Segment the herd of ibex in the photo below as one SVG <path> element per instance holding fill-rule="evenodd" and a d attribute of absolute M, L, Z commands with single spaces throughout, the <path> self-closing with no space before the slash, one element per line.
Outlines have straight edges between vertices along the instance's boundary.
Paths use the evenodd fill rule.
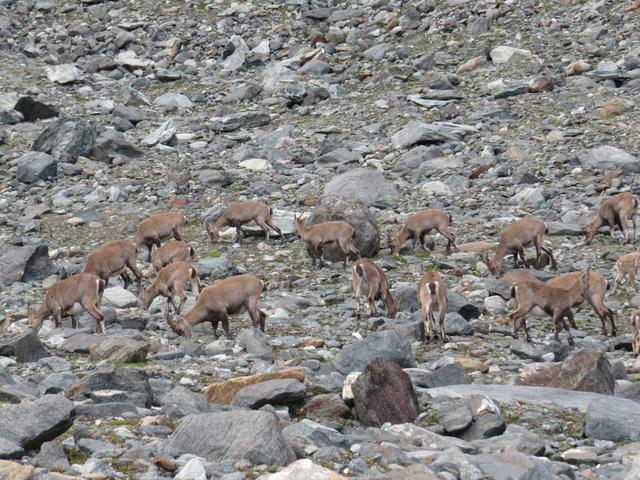
<path fill-rule="evenodd" d="M 38 330 L 47 316 L 52 316 L 57 328 L 63 316 L 71 316 L 73 328 L 77 323 L 76 316 L 85 310 L 96 320 L 98 332 L 105 332 L 105 326 L 100 307 L 103 292 L 112 276 L 121 276 L 126 289 L 132 281 L 127 270 L 135 277 L 142 308 L 148 309 L 155 297 L 166 297 L 165 320 L 177 334 L 190 338 L 192 326 L 204 322 L 211 322 L 216 339 L 218 322 L 222 323 L 223 330 L 229 335 L 229 315 L 247 310 L 254 326 L 264 331 L 266 315 L 258 306 L 258 300 L 265 287 L 263 276 L 241 275 L 224 279 L 202 289 L 193 261 L 196 252 L 185 239 L 183 228 L 188 220 L 179 212 L 166 212 L 153 215 L 140 223 L 132 241 L 118 240 L 107 242 L 87 256 L 83 271 L 58 281 L 48 289 L 43 305 L 34 311 L 29 307 L 28 325 Z M 544 244 L 546 224 L 537 218 L 525 217 L 502 229 L 494 257 L 483 257 L 484 262 L 493 275 L 500 275 L 504 257 L 512 253 L 515 269 L 520 258 L 524 269 L 514 270 L 503 278 L 513 285 L 511 293 L 517 305 L 510 315 L 514 337 L 520 327 L 530 342 L 525 316 L 537 306 L 553 318 L 556 340 L 562 328 L 567 331 L 570 345 L 574 343 L 568 324 L 576 328 L 572 308 L 588 302 L 602 321 L 602 334 L 607 335 L 607 319 L 611 325 L 611 335 L 616 335 L 614 314 L 603 302 L 610 282 L 595 272 L 574 272 L 562 275 L 543 283 L 530 273 L 524 251 L 526 247 L 533 245 L 536 251 L 535 266 L 539 266 L 542 252 L 547 254 L 554 269 L 557 265 L 552 250 Z M 302 218 L 294 217 L 294 227 L 306 246 L 313 264 L 323 266 L 323 246 L 333 244 L 343 252 L 345 266 L 348 259 L 353 259 L 352 277 L 356 306 L 356 316 L 360 318 L 360 295 L 363 284 L 367 286 L 367 303 L 370 315 L 377 316 L 376 300 L 382 300 L 388 317 L 395 318 L 398 308 L 384 271 L 370 259 L 362 258 L 356 246 L 356 230 L 346 221 L 333 221 L 307 226 Z M 417 240 L 426 251 L 425 236 L 435 230 L 447 239 L 446 254 L 459 249 L 449 228 L 453 218 L 449 213 L 434 209 L 427 209 L 410 215 L 396 236 L 388 235 L 387 246 L 392 254 L 398 252 L 409 239 L 415 250 Z M 417 294 L 421 307 L 426 342 L 437 335 L 445 343 L 445 315 L 447 307 L 447 283 L 436 271 L 426 271 L 418 283 Z M 283 239 L 282 231 L 272 221 L 272 208 L 259 200 L 231 203 L 214 223 L 206 222 L 204 226 L 212 242 L 218 241 L 220 228 L 228 225 L 236 229 L 238 243 L 246 233 L 241 227 L 253 220 L 268 236 L 271 228 Z M 596 232 L 603 226 L 608 226 L 610 235 L 617 226 L 623 233 L 625 242 L 635 238 L 635 217 L 639 200 L 633 193 L 620 193 L 606 199 L 585 231 L 587 244 L 591 242 Z M 616 274 L 613 290 L 626 275 L 629 283 L 636 290 L 635 275 L 640 265 L 640 251 L 620 256 L 615 266 Z M 141 291 L 142 276 L 137 267 L 138 249 L 143 246 L 148 248 L 148 258 L 158 274 L 147 291 Z M 632 313 L 633 351 L 640 355 L 640 310 Z M 185 290 L 191 288 L 197 303 L 183 315 L 182 308 L 186 300 Z M 436 304 L 439 311 L 439 328 L 437 334 L 433 310 Z M 180 299 L 176 306 L 175 295 Z"/>

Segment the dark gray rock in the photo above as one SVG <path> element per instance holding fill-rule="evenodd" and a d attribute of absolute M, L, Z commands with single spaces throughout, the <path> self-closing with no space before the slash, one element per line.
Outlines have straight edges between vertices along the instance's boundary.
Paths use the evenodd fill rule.
<path fill-rule="evenodd" d="M 124 363 L 145 361 L 151 345 L 148 339 L 142 334 L 138 335 L 132 336 L 119 335 L 112 338 L 103 338 L 101 341 L 90 346 L 89 350 L 92 358 L 99 360 L 107 360 Z"/>
<path fill-rule="evenodd" d="M 276 379 L 245 386 L 240 389 L 236 394 L 231 404 L 246 408 L 255 409 L 267 404 L 274 405 L 287 405 L 299 403 L 305 399 L 306 393 L 306 388 L 304 384 L 294 379 Z"/>
<path fill-rule="evenodd" d="M 445 315 L 445 333 L 448 335 L 472 335 L 474 331 L 470 323 L 460 314 L 456 312 L 450 312 Z"/>
<path fill-rule="evenodd" d="M 43 381 L 38 384 L 38 395 L 42 396 L 46 394 L 55 394 L 63 392 L 70 388 L 77 383 L 78 377 L 74 374 L 70 372 L 61 372 L 59 373 L 53 373 L 47 376 Z"/>
<path fill-rule="evenodd" d="M 587 409 L 585 420 L 584 431 L 585 436 L 602 440 L 633 442 L 640 441 L 640 425 L 636 420 L 640 414 L 640 403 L 630 400 L 619 398 L 614 402 L 608 401 L 606 397 L 603 397 L 592 400 Z"/>
<path fill-rule="evenodd" d="M 412 422 L 416 419 L 419 413 L 418 399 L 409 377 L 396 362 L 387 358 L 376 358 L 369 363 L 355 382 L 352 387 L 356 412 L 361 423 L 368 426 L 379 426 L 387 422 L 394 424 Z"/>
<path fill-rule="evenodd" d="M 41 119 L 45 119 L 58 116 L 58 112 L 52 107 L 41 102 L 35 100 L 28 96 L 24 97 L 21 97 L 15 105 L 13 109 L 23 114 L 24 121 L 31 122 Z"/>
<path fill-rule="evenodd" d="M 348 438 L 335 429 L 326 426 L 308 419 L 303 419 L 302 421 L 291 424 L 283 429 L 283 434 L 286 440 L 298 451 L 304 451 L 305 448 L 310 446 L 319 447 L 328 446 L 345 448 L 348 444 Z"/>
<path fill-rule="evenodd" d="M 271 119 L 268 113 L 259 111 L 245 111 L 223 117 L 220 117 L 211 119 L 210 124 L 212 129 L 217 132 L 230 132 L 242 128 L 253 128 L 269 124 Z"/>
<path fill-rule="evenodd" d="M 93 146 L 98 135 L 98 130 L 93 124 L 81 120 L 62 117 L 50 124 L 37 138 L 32 146 L 32 150 L 44 152 L 50 154 L 58 160 L 70 163 L 75 163 L 78 156 L 82 155 L 86 156 L 90 153 Z"/>
<path fill-rule="evenodd" d="M 238 409 L 235 410 L 187 416 L 181 422 L 177 429 L 167 440 L 166 449 L 168 454 L 176 457 L 185 453 L 194 454 L 213 462 L 219 462 L 227 460 L 246 460 L 260 464 L 286 465 L 295 460 L 293 452 L 285 440 L 275 415 L 269 412 Z M 217 432 L 213 436 L 210 432 Z"/>
<path fill-rule="evenodd" d="M 51 356 L 46 350 L 35 333 L 31 332 L 19 334 L 14 336 L 6 341 L 0 343 L 0 355 L 7 356 L 15 356 L 16 360 L 21 363 L 32 362 L 36 362 L 42 358 Z"/>
<path fill-rule="evenodd" d="M 63 448 L 60 443 L 53 441 L 42 443 L 39 453 L 34 458 L 34 464 L 39 467 L 45 468 L 51 470 L 57 470 L 66 471 L 71 468 Z"/>
<path fill-rule="evenodd" d="M 411 348 L 410 340 L 398 332 L 393 330 L 378 332 L 363 339 L 344 346 L 333 361 L 334 367 L 341 373 L 345 375 L 353 371 L 361 371 L 377 357 L 387 358 L 396 362 L 402 367 L 415 367 L 415 360 Z"/>
<path fill-rule="evenodd" d="M 29 152 L 16 159 L 18 166 L 16 173 L 17 180 L 23 183 L 33 183 L 42 180 L 49 180 L 57 177 L 57 162 L 51 155 L 41 152 Z"/>
<path fill-rule="evenodd" d="M 23 448 L 17 444 L 4 438 L 0 437 L 0 459 L 20 459 L 25 453 Z"/>
<path fill-rule="evenodd" d="M 48 254 L 48 246 L 44 245 L 28 245 L 19 247 L 5 246 L 0 255 L 0 285 L 6 286 L 18 281 L 25 282 L 42 280 L 57 271 Z"/>
<path fill-rule="evenodd" d="M 269 336 L 260 330 L 255 328 L 249 328 L 241 331 L 238 335 L 237 340 L 239 344 L 243 346 L 247 353 L 254 355 L 259 358 L 266 360 L 271 361 L 273 353 L 273 349 L 271 339 Z"/>
<path fill-rule="evenodd" d="M 470 458 L 474 465 L 480 468 L 486 477 L 495 480 L 530 480 L 534 479 L 559 480 L 573 476 L 573 470 L 572 466 L 564 462 L 559 462 L 551 461 L 546 458 L 532 457 L 519 452 L 503 452 L 498 454 L 484 454 L 476 455 Z"/>
<path fill-rule="evenodd" d="M 487 413 L 478 417 L 474 417 L 474 421 L 472 424 L 461 436 L 464 440 L 470 441 L 489 438 L 502 434 L 506 429 L 506 423 L 504 418 L 499 413 Z"/>
<path fill-rule="evenodd" d="M 77 405 L 76 410 L 77 415 L 99 418 L 107 418 L 127 416 L 142 417 L 146 415 L 145 410 L 132 403 L 122 402 L 107 402 L 109 403 L 89 404 L 81 404 Z M 144 413 L 138 413 L 141 409 Z M 150 412 L 147 409 L 146 412 Z"/>
<path fill-rule="evenodd" d="M 458 363 L 450 363 L 434 370 L 427 370 L 415 368 L 410 368 L 405 370 L 415 385 L 424 388 L 430 388 L 450 385 L 463 384 L 469 384 L 470 380 L 464 368 Z"/>
<path fill-rule="evenodd" d="M 73 403 L 62 396 L 56 395 L 46 395 L 32 402 L 18 405 L 10 405 L 0 408 L 0 437 L 10 441 L 28 450 L 39 448 L 43 442 L 54 439 L 71 427 L 75 415 Z"/>
<path fill-rule="evenodd" d="M 331 195 L 322 196 L 305 224 L 310 225 L 332 221 L 342 220 L 350 224 L 355 230 L 355 236 L 354 245 L 363 257 L 371 257 L 377 254 L 380 248 L 380 233 L 375 220 L 365 205 L 359 201 Z M 323 249 L 323 258 L 330 261 L 342 261 L 345 257 L 337 246 L 328 246 Z"/>
<path fill-rule="evenodd" d="M 366 168 L 357 168 L 332 178 L 325 186 L 324 191 L 324 195 L 334 195 L 351 199 L 356 199 L 368 206 L 375 206 L 381 208 L 391 208 L 397 205 L 400 198 L 400 193 L 396 185 L 385 178 L 380 172 Z"/>
<path fill-rule="evenodd" d="M 120 397 L 118 401 L 130 402 L 140 406 L 150 407 L 153 401 L 153 392 L 149 384 L 147 373 L 143 370 L 132 368 L 109 366 L 91 373 L 81 379 L 68 393 L 72 396 L 92 397 L 97 403 L 106 403 L 112 401 L 110 395 L 101 396 L 101 391 L 107 391 L 113 394 L 113 391 L 120 392 Z"/>
<path fill-rule="evenodd" d="M 110 163 L 115 156 L 122 156 L 130 158 L 137 158 L 144 153 L 127 140 L 123 134 L 117 130 L 108 128 L 103 131 L 96 139 L 89 155 L 93 159 L 98 161 Z"/>
<path fill-rule="evenodd" d="M 183 415 L 197 414 L 202 413 L 208 413 L 210 410 L 209 404 L 203 394 L 193 392 L 181 386 L 176 386 L 176 387 L 160 397 L 157 402 L 164 407 L 172 407 Z"/>
<path fill-rule="evenodd" d="M 510 424 L 502 435 L 492 437 L 488 439 L 482 439 L 473 441 L 473 445 L 477 447 L 481 453 L 495 453 L 511 451 L 517 451 L 528 455 L 543 456 L 546 450 L 546 441 L 534 432 L 527 428 L 513 424 Z"/>
<path fill-rule="evenodd" d="M 448 434 L 453 435 L 466 430 L 472 423 L 474 419 L 472 412 L 466 404 L 462 404 L 446 410 L 447 411 L 442 412 L 438 419 L 438 424 L 443 427 L 444 431 Z"/>

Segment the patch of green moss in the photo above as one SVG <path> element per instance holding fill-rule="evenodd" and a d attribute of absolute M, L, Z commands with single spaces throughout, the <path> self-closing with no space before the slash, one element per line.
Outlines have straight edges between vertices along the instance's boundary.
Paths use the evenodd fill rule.
<path fill-rule="evenodd" d="M 216 250 L 212 250 L 212 251 L 207 252 L 202 255 L 203 257 L 212 258 L 220 258 L 222 255 L 222 253 Z"/>

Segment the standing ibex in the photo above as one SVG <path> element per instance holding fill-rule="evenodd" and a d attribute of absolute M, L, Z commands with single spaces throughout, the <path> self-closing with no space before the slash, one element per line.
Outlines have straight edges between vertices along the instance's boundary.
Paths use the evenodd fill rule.
<path fill-rule="evenodd" d="M 633 334 L 632 347 L 634 354 L 640 355 L 640 310 L 636 310 L 632 312 L 631 316 L 632 334 Z"/>
<path fill-rule="evenodd" d="M 132 281 L 125 270 L 127 268 L 132 272 L 136 279 L 138 291 L 140 289 L 141 279 L 141 275 L 137 268 L 136 262 L 137 254 L 137 248 L 135 244 L 128 240 L 116 240 L 105 243 L 87 256 L 83 272 L 95 274 L 105 282 L 105 289 L 108 284 L 110 277 L 120 275 L 124 283 L 125 290 Z"/>
<path fill-rule="evenodd" d="M 504 256 L 509 253 L 513 254 L 515 268 L 518 268 L 517 260 L 519 255 L 525 267 L 529 268 L 524 253 L 524 248 L 532 244 L 536 247 L 536 266 L 539 265 L 541 251 L 545 252 L 549 255 L 553 268 L 558 268 L 551 248 L 544 245 L 544 236 L 547 231 L 545 223 L 538 219 L 533 217 L 528 217 L 519 220 L 507 226 L 502 230 L 494 258 L 483 257 L 483 260 L 493 274 L 496 275 L 500 273 Z"/>
<path fill-rule="evenodd" d="M 450 214 L 441 210 L 431 209 L 426 209 L 410 215 L 394 240 L 390 231 L 388 234 L 387 242 L 392 254 L 400 250 L 405 242 L 411 238 L 414 251 L 416 247 L 416 241 L 419 240 L 423 250 L 427 250 L 425 244 L 425 236 L 435 229 L 448 240 L 446 251 L 448 255 L 451 251 L 451 246 L 457 253 L 458 249 L 455 243 L 455 237 L 449 230 L 449 226 L 452 222 L 452 218 Z"/>
<path fill-rule="evenodd" d="M 184 241 L 174 240 L 164 244 L 153 253 L 152 258 L 152 264 L 157 272 L 159 271 L 164 267 L 172 263 L 180 261 L 190 261 L 194 259 L 195 252 L 192 246 Z"/>
<path fill-rule="evenodd" d="M 517 307 L 509 314 L 512 321 L 513 335 L 517 336 L 518 321 L 523 328 L 527 342 L 532 342 L 526 324 L 526 316 L 536 305 L 552 317 L 555 328 L 554 339 L 559 342 L 559 332 L 563 327 L 567 330 L 569 345 L 574 345 L 573 337 L 567 324 L 563 319 L 574 305 L 581 303 L 589 296 L 589 271 L 582 274 L 581 281 L 573 283 L 570 288 L 566 289 L 551 287 L 538 281 L 527 281 L 519 283 L 512 287 L 511 294 L 516 299 Z"/>
<path fill-rule="evenodd" d="M 186 301 L 185 290 L 189 284 L 193 293 L 198 298 L 200 287 L 199 278 L 195 268 L 190 262 L 179 261 L 170 264 L 161 269 L 152 285 L 141 297 L 142 305 L 143 309 L 147 310 L 155 298 L 160 295 L 164 296 L 167 300 L 165 312 L 165 319 L 169 318 L 169 305 L 172 305 L 175 314 L 180 315 L 182 307 Z M 179 304 L 176 306 L 174 299 L 175 294 L 179 297 Z"/>
<path fill-rule="evenodd" d="M 320 267 L 324 267 L 324 262 L 322 256 L 322 249 L 325 244 L 336 243 L 344 255 L 344 268 L 350 255 L 360 257 L 360 254 L 353 244 L 354 240 L 355 232 L 354 228 L 346 222 L 342 221 L 331 221 L 317 224 L 307 227 L 302 218 L 294 217 L 294 223 L 297 231 L 301 238 L 306 242 L 307 248 L 312 258 L 312 265 L 316 266 L 316 259 L 319 258 Z"/>
<path fill-rule="evenodd" d="M 281 230 L 272 221 L 273 209 L 265 203 L 258 201 L 244 201 L 229 204 L 220 217 L 213 223 L 205 223 L 205 228 L 210 237 L 212 243 L 218 240 L 220 230 L 223 226 L 228 225 L 236 228 L 237 238 L 238 243 L 246 235 L 240 226 L 253 221 L 265 232 L 267 242 L 270 236 L 270 228 L 277 232 L 281 238 L 284 238 Z"/>
<path fill-rule="evenodd" d="M 377 316 L 378 314 L 375 302 L 378 298 L 383 301 L 389 318 L 395 318 L 397 311 L 396 303 L 390 289 L 389 283 L 383 270 L 377 265 L 369 259 L 362 258 L 355 261 L 352 266 L 352 277 L 354 293 L 356 305 L 356 317 L 360 319 L 360 294 L 363 282 L 365 281 L 369 288 L 367 299 L 370 315 Z"/>
<path fill-rule="evenodd" d="M 612 293 L 616 291 L 618 284 L 623 280 L 625 276 L 628 276 L 628 285 L 638 292 L 638 287 L 636 283 L 636 275 L 640 267 L 640 252 L 633 252 L 620 256 L 615 265 L 616 275 L 613 288 Z"/>
<path fill-rule="evenodd" d="M 192 335 L 192 327 L 199 323 L 207 321 L 212 323 L 214 337 L 218 338 L 217 328 L 220 321 L 226 335 L 230 336 L 229 321 L 229 315 L 239 313 L 244 310 L 248 311 L 255 329 L 259 327 L 264 333 L 266 314 L 258 308 L 258 300 L 265 287 L 265 282 L 260 277 L 245 274 L 226 278 L 202 289 L 195 306 L 183 316 L 177 315 L 174 320 L 168 319 L 168 323 L 175 332 L 189 339 Z"/>
<path fill-rule="evenodd" d="M 35 311 L 28 307 L 28 325 L 38 332 L 45 318 L 52 316 L 57 329 L 63 316 L 71 316 L 73 329 L 77 327 L 77 316 L 85 309 L 96 321 L 98 332 L 105 332 L 104 320 L 100 308 L 101 301 L 105 286 L 105 281 L 92 273 L 78 273 L 56 282 L 47 291 L 44 303 Z"/>
<path fill-rule="evenodd" d="M 624 236 L 624 241 L 629 241 L 629 226 L 628 222 L 631 221 L 633 228 L 633 236 L 634 242 L 636 237 L 636 222 L 635 217 L 638 206 L 638 197 L 630 192 L 625 192 L 614 195 L 608 198 L 602 203 L 592 221 L 585 229 L 586 243 L 590 244 L 596 232 L 603 226 L 608 226 L 610 238 L 613 238 L 613 231 L 616 226 L 620 228 Z"/>
<path fill-rule="evenodd" d="M 425 272 L 418 284 L 418 296 L 423 314 L 425 342 L 435 337 L 435 321 L 433 311 L 433 304 L 437 302 L 439 311 L 439 335 L 443 343 L 449 341 L 445 334 L 445 318 L 447 306 L 447 285 L 437 272 L 432 272 Z"/>
<path fill-rule="evenodd" d="M 147 261 L 151 261 L 151 255 L 153 246 L 161 247 L 161 240 L 173 237 L 177 240 L 184 240 L 183 228 L 187 221 L 186 217 L 182 214 L 178 212 L 165 212 L 152 215 L 140 223 L 134 237 L 133 241 L 137 247 L 144 245 L 148 247 L 148 257 Z"/>

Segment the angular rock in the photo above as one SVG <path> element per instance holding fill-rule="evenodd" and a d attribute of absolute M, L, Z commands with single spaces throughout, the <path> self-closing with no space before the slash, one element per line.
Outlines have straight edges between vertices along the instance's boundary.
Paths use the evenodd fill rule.
<path fill-rule="evenodd" d="M 610 146 L 602 146 L 583 151 L 578 154 L 578 159 L 583 167 L 589 168 L 598 171 L 602 171 L 619 168 L 625 172 L 636 173 L 640 172 L 640 162 L 637 157 L 616 147 Z"/>
<path fill-rule="evenodd" d="M 488 478 L 496 480 L 527 480 L 531 479 L 560 480 L 572 475 L 572 467 L 568 463 L 551 461 L 546 458 L 532 457 L 519 452 L 504 452 L 497 454 L 482 454 L 471 457 L 473 464 L 479 467 L 481 471 Z"/>
<path fill-rule="evenodd" d="M 499 413 L 487 413 L 478 417 L 477 417 L 469 428 L 465 430 L 461 437 L 463 439 L 469 441 L 491 438 L 502 434 L 506 429 L 506 423 L 504 418 Z"/>
<path fill-rule="evenodd" d="M 499 64 L 508 63 L 516 55 L 529 58 L 532 58 L 532 54 L 529 50 L 521 49 L 516 48 L 508 46 L 497 46 L 490 51 L 490 56 L 494 64 Z"/>
<path fill-rule="evenodd" d="M 38 384 L 38 395 L 42 396 L 46 394 L 57 394 L 63 392 L 77 383 L 78 377 L 74 374 L 70 372 L 62 372 L 58 373 L 53 373 L 47 376 L 43 381 Z"/>
<path fill-rule="evenodd" d="M 74 64 L 64 64 L 60 65 L 56 65 L 48 67 L 45 72 L 48 79 L 51 82 L 62 84 L 68 84 L 80 80 L 82 77 L 82 73 Z"/>
<path fill-rule="evenodd" d="M 230 404 L 233 400 L 235 396 L 243 387 L 270 380 L 279 379 L 294 379 L 303 383 L 305 379 L 305 373 L 303 368 L 286 368 L 281 370 L 256 374 L 235 378 L 219 383 L 209 385 L 205 391 L 205 396 L 210 403 L 217 404 Z"/>
<path fill-rule="evenodd" d="M 42 180 L 54 179 L 57 175 L 57 163 L 51 155 L 41 152 L 29 152 L 16 159 L 18 166 L 16 175 L 17 180 L 23 183 L 33 183 Z"/>
<path fill-rule="evenodd" d="M 136 158 L 142 155 L 143 152 L 137 148 L 127 140 L 123 134 L 114 129 L 108 128 L 103 131 L 97 138 L 90 153 L 90 157 L 98 161 L 109 162 L 116 156 L 122 156 L 130 158 Z"/>
<path fill-rule="evenodd" d="M 64 471 L 68 470 L 70 466 L 63 448 L 61 444 L 55 441 L 50 441 L 42 444 L 38 453 L 34 458 L 34 464 L 39 467 L 45 468 L 51 470 L 60 470 Z"/>
<path fill-rule="evenodd" d="M 398 424 L 415 421 L 419 413 L 418 399 L 409 377 L 396 362 L 387 358 L 377 358 L 367 365 L 352 387 L 356 411 L 361 423 L 368 426 L 380 426 L 384 423 L 389 422 L 393 424 Z"/>
<path fill-rule="evenodd" d="M 58 112 L 52 107 L 41 102 L 35 100 L 30 97 L 26 96 L 20 98 L 14 107 L 14 110 L 18 111 L 23 114 L 24 121 L 31 122 L 41 119 L 45 119 L 58 116 Z"/>
<path fill-rule="evenodd" d="M 410 147 L 414 145 L 437 144 L 447 142 L 460 142 L 466 135 L 477 131 L 474 127 L 446 122 L 440 122 L 428 124 L 416 121 L 412 121 L 391 137 L 392 144 L 397 149 Z"/>
<path fill-rule="evenodd" d="M 166 407 L 170 406 L 178 410 L 184 415 L 204 413 L 208 413 L 210 410 L 206 397 L 201 394 L 195 393 L 181 386 L 177 386 L 159 398 L 158 403 L 162 406 Z"/>
<path fill-rule="evenodd" d="M 418 368 L 410 368 L 403 370 L 408 374 L 415 385 L 424 388 L 429 388 L 460 384 L 466 384 L 470 383 L 469 377 L 463 367 L 458 363 L 451 363 L 442 366 L 434 370 L 426 370 Z"/>
<path fill-rule="evenodd" d="M 200 459 L 196 458 L 192 458 L 181 468 L 175 477 L 176 480 L 207 480 L 207 475 L 206 470 Z"/>
<path fill-rule="evenodd" d="M 553 387 L 592 392 L 612 395 L 614 391 L 615 381 L 610 363 L 604 353 L 597 351 L 592 351 L 584 349 L 580 349 L 572 352 L 563 363 L 535 363 L 527 365 L 522 369 L 519 379 L 520 383 L 524 385 Z"/>
<path fill-rule="evenodd" d="M 0 255 L 0 285 L 9 285 L 17 281 L 25 282 L 42 280 L 56 272 L 57 269 L 50 259 L 48 253 L 48 247 L 45 245 L 26 245 L 28 246 L 17 247 L 5 246 Z"/>
<path fill-rule="evenodd" d="M 36 362 L 42 358 L 51 356 L 46 350 L 36 334 L 32 332 L 20 334 L 0 343 L 0 355 L 5 356 L 15 356 L 17 361 L 21 363 L 32 362 Z"/>
<path fill-rule="evenodd" d="M 137 306 L 137 297 L 132 293 L 119 286 L 111 287 L 105 289 L 103 295 L 103 302 L 114 306 L 118 308 L 128 308 Z"/>
<path fill-rule="evenodd" d="M 632 400 L 622 399 L 617 399 L 615 403 L 609 401 L 606 397 L 594 399 L 590 402 L 586 412 L 584 428 L 584 432 L 585 436 L 602 440 L 608 440 L 616 442 L 631 442 L 640 441 L 640 425 L 636 420 L 640 414 L 640 403 Z"/>
<path fill-rule="evenodd" d="M 139 58 L 134 50 L 127 50 L 116 55 L 114 59 L 115 63 L 132 69 L 145 68 L 151 66 L 154 62 L 151 60 Z"/>
<path fill-rule="evenodd" d="M 312 419 L 326 422 L 327 421 L 335 421 L 342 418 L 348 418 L 351 412 L 350 408 L 346 405 L 341 396 L 335 393 L 329 393 L 315 396 L 305 403 L 304 410 L 305 417 Z"/>
<path fill-rule="evenodd" d="M 0 407 L 0 437 L 1 437 L 22 447 L 26 450 L 37 449 L 44 442 L 55 438 L 63 433 L 71 427 L 75 415 L 73 403 L 60 395 L 46 395 L 30 403 Z"/>
<path fill-rule="evenodd" d="M 25 453 L 24 449 L 16 443 L 15 443 L 4 438 L 0 437 L 0 459 L 20 459 Z"/>
<path fill-rule="evenodd" d="M 282 470 L 276 473 L 270 474 L 266 474 L 259 476 L 257 480 L 347 480 L 342 475 L 338 474 L 333 471 L 314 463 L 308 459 L 301 459 L 290 464 Z"/>
<path fill-rule="evenodd" d="M 253 128 L 269 124 L 271 120 L 269 113 L 258 111 L 246 111 L 224 117 L 218 117 L 210 119 L 210 123 L 213 130 L 219 132 L 230 132 L 242 128 Z"/>
<path fill-rule="evenodd" d="M 194 104 L 186 95 L 176 92 L 167 92 L 157 98 L 152 102 L 156 105 L 162 106 L 166 108 L 172 109 L 179 108 L 192 108 Z"/>
<path fill-rule="evenodd" d="M 105 339 L 91 346 L 89 350 L 92 358 L 99 360 L 107 360 L 126 363 L 145 361 L 150 348 L 150 341 L 143 335 L 132 337 L 119 335 L 115 337 Z"/>
<path fill-rule="evenodd" d="M 147 373 L 143 370 L 131 368 L 108 366 L 91 373 L 80 379 L 80 381 L 70 389 L 69 396 L 81 396 L 90 397 L 99 403 L 107 403 L 101 401 L 102 397 L 101 392 L 121 392 L 124 401 L 136 404 L 140 406 L 150 407 L 153 401 L 153 392 L 149 383 Z"/>
<path fill-rule="evenodd" d="M 381 357 L 393 360 L 402 367 L 415 367 L 415 360 L 411 348 L 409 339 L 405 336 L 394 330 L 388 330 L 375 333 L 363 339 L 344 346 L 333 361 L 335 368 L 341 373 L 345 375 L 353 371 L 361 371 L 372 361 L 377 357 Z"/>
<path fill-rule="evenodd" d="M 287 405 L 299 403 L 303 401 L 306 395 L 306 387 L 300 381 L 293 379 L 275 379 L 246 386 L 239 390 L 233 400 L 231 404 L 246 408 L 257 409 L 266 404 L 275 405 Z"/>
<path fill-rule="evenodd" d="M 153 146 L 157 144 L 170 145 L 175 145 L 176 141 L 176 126 L 175 128 L 172 118 L 166 121 L 159 127 L 148 135 L 142 140 L 142 144 L 148 146 Z"/>
<path fill-rule="evenodd" d="M 331 195 L 322 197 L 309 217 L 306 221 L 307 226 L 325 222 L 341 220 L 350 224 L 355 230 L 354 244 L 362 257 L 371 257 L 377 254 L 380 248 L 380 233 L 376 223 L 368 208 L 359 201 Z M 334 245 L 323 247 L 323 259 L 337 262 L 344 260 L 344 255 L 338 247 Z"/>
<path fill-rule="evenodd" d="M 221 462 L 227 460 L 246 460 L 260 464 L 286 465 L 295 460 L 293 452 L 285 441 L 276 416 L 269 412 L 238 409 L 229 411 L 186 416 L 173 434 L 168 439 L 165 447 L 168 455 L 177 456 L 187 453 L 194 454 L 213 462 Z M 216 432 L 215 436 L 210 434 Z"/>
<path fill-rule="evenodd" d="M 346 198 L 355 199 L 368 206 L 375 206 L 379 208 L 387 208 L 397 205 L 400 195 L 398 188 L 395 184 L 387 180 L 380 172 L 365 168 L 357 168 L 332 178 L 325 186 L 324 191 L 324 195 L 334 195 Z"/>
<path fill-rule="evenodd" d="M 314 447 L 316 448 L 325 446 L 338 447 L 344 448 L 348 442 L 348 438 L 344 435 L 334 429 L 308 419 L 303 420 L 289 425 L 283 429 L 283 434 L 286 440 L 294 447 L 303 452 L 308 447 Z"/>
<path fill-rule="evenodd" d="M 239 344 L 243 346 L 247 353 L 254 355 L 259 358 L 266 360 L 271 361 L 273 353 L 273 348 L 271 338 L 261 330 L 254 328 L 242 330 L 238 335 L 237 340 Z"/>
<path fill-rule="evenodd" d="M 90 153 L 92 149 L 99 132 L 95 126 L 89 122 L 77 119 L 62 117 L 49 125 L 36 139 L 32 146 L 32 150 L 48 153 L 58 160 L 70 163 L 75 163 L 80 155 L 86 156 Z"/>

